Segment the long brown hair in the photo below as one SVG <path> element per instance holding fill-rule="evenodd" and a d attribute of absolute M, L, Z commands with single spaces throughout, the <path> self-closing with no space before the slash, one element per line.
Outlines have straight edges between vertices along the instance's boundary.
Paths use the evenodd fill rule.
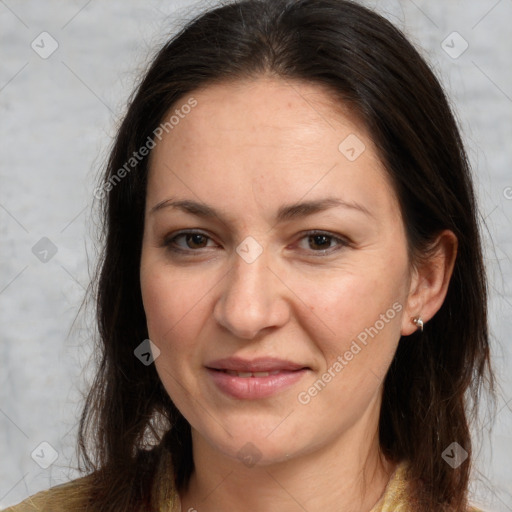
<path fill-rule="evenodd" d="M 144 219 L 148 157 L 126 164 L 154 135 L 170 109 L 184 102 L 199 88 L 219 81 L 243 79 L 269 74 L 288 81 L 299 80 L 327 87 L 340 102 L 350 106 L 365 123 L 395 188 L 402 212 L 412 262 L 425 255 L 438 232 L 450 228 L 458 238 L 458 255 L 444 305 L 422 331 L 400 339 L 398 349 L 385 379 L 379 429 L 381 451 L 392 461 L 409 461 L 409 478 L 416 483 L 417 511 L 465 510 L 472 452 L 469 426 L 483 383 L 493 389 L 488 340 L 486 283 L 472 179 L 459 132 L 442 87 L 426 63 L 399 30 L 381 16 L 349 0 L 243 0 L 222 6 L 199 15 L 160 49 L 131 98 L 126 115 L 118 131 L 100 186 L 103 248 L 94 289 L 97 310 L 99 367 L 81 418 L 79 442 L 85 470 L 96 476 L 87 496 L 92 509 L 107 511 L 156 509 L 158 505 L 151 496 L 159 453 L 163 446 L 172 453 L 177 488 L 185 487 L 193 469 L 190 426 L 173 404 L 158 377 L 154 365 L 145 366 L 133 355 L 136 348 L 148 335 L 139 282 L 139 270 Z M 469 458 L 455 469 L 445 462 L 441 454 L 454 440 L 468 452 Z"/>

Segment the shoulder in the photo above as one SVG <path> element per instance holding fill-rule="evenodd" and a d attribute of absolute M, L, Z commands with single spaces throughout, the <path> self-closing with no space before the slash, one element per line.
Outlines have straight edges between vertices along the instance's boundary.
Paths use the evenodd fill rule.
<path fill-rule="evenodd" d="M 86 490 L 90 481 L 90 476 L 85 476 L 40 492 L 31 496 L 22 502 L 3 510 L 2 512 L 68 512 L 71 510 L 79 511 L 85 501 Z"/>
<path fill-rule="evenodd" d="M 413 488 L 411 482 L 408 477 L 408 466 L 406 461 L 398 464 L 381 498 L 370 512 L 408 512 L 414 508 L 413 503 Z M 470 505 L 465 512 L 485 512 L 482 510 Z"/>

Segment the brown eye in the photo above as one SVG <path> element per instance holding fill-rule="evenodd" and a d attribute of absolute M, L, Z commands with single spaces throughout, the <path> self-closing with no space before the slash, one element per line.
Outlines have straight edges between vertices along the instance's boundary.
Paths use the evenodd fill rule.
<path fill-rule="evenodd" d="M 197 234 L 193 233 L 194 234 L 189 234 L 183 235 L 185 238 L 188 248 L 200 248 L 204 247 L 207 241 L 207 237 L 201 234 Z"/>
<path fill-rule="evenodd" d="M 199 249 L 208 248 L 207 244 L 210 239 L 208 236 L 201 232 L 189 231 L 178 233 L 178 234 L 165 240 L 163 245 L 173 251 L 178 252 L 195 252 Z M 180 240 L 184 240 L 179 243 L 177 242 Z"/>
<path fill-rule="evenodd" d="M 325 232 L 312 231 L 307 233 L 301 240 L 307 240 L 307 246 L 306 250 L 313 253 L 318 253 L 314 256 L 321 256 L 327 253 L 331 253 L 350 245 L 348 241 L 338 236 Z"/>
<path fill-rule="evenodd" d="M 331 248 L 330 247 L 330 243 L 331 245 L 332 238 L 327 235 L 312 235 L 308 237 L 308 239 L 311 248 L 315 248 L 314 246 L 322 250 Z"/>

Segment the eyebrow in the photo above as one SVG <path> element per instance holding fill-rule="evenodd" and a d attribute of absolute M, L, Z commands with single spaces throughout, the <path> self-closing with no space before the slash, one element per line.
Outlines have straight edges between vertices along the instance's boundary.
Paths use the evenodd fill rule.
<path fill-rule="evenodd" d="M 336 207 L 340 207 L 360 212 L 371 217 L 375 217 L 366 207 L 356 202 L 349 202 L 333 197 L 328 197 L 323 199 L 294 203 L 280 207 L 276 215 L 276 220 L 278 223 L 306 217 Z M 160 202 L 151 208 L 149 213 L 152 214 L 167 208 L 178 209 L 190 214 L 207 219 L 216 217 L 225 223 L 227 223 L 220 212 L 208 205 L 190 200 L 176 200 L 171 198 Z"/>

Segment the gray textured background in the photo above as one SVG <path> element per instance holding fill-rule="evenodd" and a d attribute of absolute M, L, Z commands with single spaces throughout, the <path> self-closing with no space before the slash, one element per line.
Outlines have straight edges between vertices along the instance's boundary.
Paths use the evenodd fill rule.
<path fill-rule="evenodd" d="M 147 1 L 76 1 L 0 0 L 0 150 L 0 238 L 0 508 L 16 502 L 28 495 L 77 476 L 74 446 L 81 397 L 90 380 L 91 332 L 93 321 L 86 313 L 72 326 L 97 254 L 94 242 L 94 219 L 91 214 L 95 177 L 105 158 L 113 134 L 135 80 L 152 49 L 206 3 Z M 495 427 L 490 435 L 485 429 L 475 465 L 473 494 L 490 511 L 512 511 L 512 379 L 511 374 L 512 284 L 512 38 L 511 34 L 512 0 L 457 1 L 453 0 L 392 0 L 369 3 L 405 31 L 442 79 L 460 121 L 475 172 L 482 217 L 488 229 L 484 234 L 490 277 L 490 307 L 493 350 L 500 384 Z M 40 54 L 51 50 L 51 40 L 41 32 L 47 31 L 60 46 L 49 58 L 42 58 L 31 46 L 32 40 Z M 49 463 L 54 449 L 58 459 L 44 470 L 34 460 Z"/>

